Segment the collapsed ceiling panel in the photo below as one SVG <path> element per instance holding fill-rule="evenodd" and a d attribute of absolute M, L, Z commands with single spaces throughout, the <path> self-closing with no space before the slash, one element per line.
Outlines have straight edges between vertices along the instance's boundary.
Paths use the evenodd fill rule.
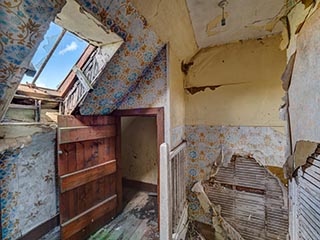
<path fill-rule="evenodd" d="M 273 34 L 280 33 L 282 29 L 282 25 L 279 20 L 285 5 L 285 1 L 273 0 L 268 1 L 262 0 L 235 0 L 224 1 L 224 14 L 219 0 L 187 0 L 187 3 L 196 39 L 199 47 L 204 48 L 210 46 L 219 45 L 240 40 L 253 39 L 262 37 Z M 223 27 L 223 14 L 225 19 L 225 24 Z"/>
<path fill-rule="evenodd" d="M 87 40 L 91 45 L 99 46 L 117 42 L 122 42 L 123 40 L 117 34 L 110 31 L 106 30 L 104 26 L 90 14 L 84 11 L 76 1 L 72 0 L 68 0 L 66 4 L 61 11 L 57 16 L 55 20 L 56 23 L 69 31 L 73 32 L 80 37 Z"/>

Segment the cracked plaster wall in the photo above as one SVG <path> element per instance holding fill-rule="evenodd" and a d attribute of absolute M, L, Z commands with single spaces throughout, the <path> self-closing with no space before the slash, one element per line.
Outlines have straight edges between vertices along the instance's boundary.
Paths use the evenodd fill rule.
<path fill-rule="evenodd" d="M 56 130 L 55 126 L 37 124 L 31 125 L 26 124 L 14 125 L 7 124 L 0 126 L 0 131 L 2 138 L 0 141 L 1 148 L 0 153 L 0 179 L 1 209 L 2 239 L 7 240 L 12 240 L 17 239 L 42 223 L 50 219 L 57 214 L 58 210 L 57 205 L 55 175 L 55 152 Z"/>
<path fill-rule="evenodd" d="M 295 146 L 297 141 L 303 140 L 308 141 L 320 142 L 320 128 L 318 122 L 319 117 L 320 117 L 318 108 L 320 101 L 319 92 L 320 58 L 319 60 L 320 48 L 319 40 L 320 38 L 320 31 L 318 27 L 320 20 L 320 12 L 318 9 L 309 20 L 305 24 L 299 35 L 298 35 L 296 43 L 297 51 L 289 92 L 289 100 L 290 104 L 289 108 L 291 125 L 293 147 Z"/>
<path fill-rule="evenodd" d="M 320 36 L 319 26 L 320 18 L 319 1 L 315 1 L 315 4 L 307 8 L 301 3 L 296 6 L 290 13 L 288 17 L 291 35 L 288 38 L 287 61 L 296 52 L 295 60 L 288 92 L 289 100 L 290 126 L 292 149 L 295 151 L 290 153 L 295 156 L 288 159 L 288 165 L 291 166 L 291 172 L 301 165 L 306 162 L 307 158 L 312 152 L 308 151 L 306 146 L 311 145 L 311 149 L 320 142 L 319 134 L 320 130 L 318 122 L 319 116 L 318 105 L 319 107 L 319 73 L 320 62 L 319 58 L 320 48 L 319 42 Z M 309 231 L 305 226 L 299 224 L 299 194 L 302 183 L 293 180 L 289 182 L 290 234 L 291 239 L 299 239 L 299 233 Z M 313 185 L 308 183 L 302 188 L 308 188 Z M 317 198 L 316 192 L 313 191 L 312 197 Z M 301 170 L 295 171 L 300 172 Z"/>
<path fill-rule="evenodd" d="M 214 47 L 205 49 L 195 56 L 193 60 L 194 64 L 190 69 L 186 78 L 186 87 L 194 87 L 218 85 L 222 85 L 213 91 L 207 88 L 204 92 L 200 92 L 193 95 L 186 93 L 186 125 L 203 124 L 211 125 L 256 126 L 265 126 L 280 127 L 281 131 L 285 123 L 279 119 L 278 109 L 282 103 L 281 99 L 284 93 L 281 87 L 281 82 L 280 78 L 286 63 L 286 56 L 285 52 L 279 50 L 280 37 L 276 36 L 259 40 L 251 40 Z M 222 84 L 235 84 L 226 86 Z"/>
<path fill-rule="evenodd" d="M 235 153 L 249 155 L 253 157 L 264 166 L 274 166 L 273 170 L 280 170 L 285 161 L 286 139 L 284 133 L 285 123 L 279 119 L 279 108 L 282 103 L 281 99 L 284 93 L 281 86 L 281 76 L 286 64 L 286 51 L 280 51 L 279 46 L 281 40 L 279 35 L 262 39 L 243 41 L 205 49 L 201 51 L 191 60 L 194 64 L 190 68 L 185 81 L 185 88 L 209 86 L 203 91 L 199 91 L 193 94 L 185 91 L 186 105 L 186 113 L 185 117 L 188 158 L 187 173 L 187 194 L 189 202 L 189 213 L 191 218 L 206 223 L 210 222 L 210 216 L 204 213 L 195 196 L 189 191 L 196 181 L 208 179 L 212 165 L 219 155 L 222 149 L 225 156 Z"/>

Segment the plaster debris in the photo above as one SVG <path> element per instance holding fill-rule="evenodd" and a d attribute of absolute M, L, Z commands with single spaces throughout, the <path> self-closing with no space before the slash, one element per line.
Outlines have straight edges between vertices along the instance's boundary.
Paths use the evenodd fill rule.
<path fill-rule="evenodd" d="M 211 213 L 210 211 L 212 211 L 212 222 L 216 234 L 218 239 L 242 240 L 244 240 L 240 234 L 227 222 L 225 220 L 221 215 L 221 207 L 219 206 L 214 205 L 209 199 L 207 195 L 204 190 L 204 188 L 201 181 L 197 181 L 192 188 L 192 192 L 196 193 L 198 199 L 199 199 L 201 207 L 205 210 L 206 213 Z"/>
<path fill-rule="evenodd" d="M 303 168 L 303 172 L 308 166 L 307 162 L 306 164 L 306 159 L 314 153 L 318 146 L 318 143 L 310 141 L 306 141 L 300 140 L 302 141 L 297 141 L 295 146 L 295 150 L 293 155 L 293 159 L 290 159 L 294 161 L 293 168 L 294 166 L 294 172 L 296 172 L 299 167 L 304 166 Z"/>

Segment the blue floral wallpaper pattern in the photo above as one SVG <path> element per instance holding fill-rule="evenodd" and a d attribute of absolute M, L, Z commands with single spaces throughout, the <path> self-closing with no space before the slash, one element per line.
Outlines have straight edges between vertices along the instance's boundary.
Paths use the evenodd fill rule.
<path fill-rule="evenodd" d="M 166 50 L 165 46 L 160 52 L 151 65 L 146 69 L 141 77 L 137 86 L 122 102 L 119 109 L 133 109 L 138 108 L 161 107 L 165 107 L 167 103 L 167 87 Z"/>
<path fill-rule="evenodd" d="M 38 225 L 48 220 L 57 214 L 56 190 L 55 185 L 55 144 L 56 131 L 52 130 L 45 133 L 38 133 L 32 136 L 32 142 L 27 145 L 21 145 L 20 147 L 8 149 L 0 153 L 0 185 L 1 207 L 2 239 L 7 240 L 12 240 L 17 239 L 25 234 Z"/>
<path fill-rule="evenodd" d="M 285 135 L 277 131 L 270 127 L 241 127 L 219 126 L 197 125 L 187 125 L 186 130 L 188 163 L 187 164 L 187 197 L 189 204 L 189 213 L 190 217 L 202 222 L 210 223 L 211 217 L 204 213 L 196 196 L 191 191 L 192 186 L 198 181 L 209 179 L 210 172 L 213 164 L 220 154 L 222 148 L 225 156 L 229 155 L 231 157 L 233 153 L 244 154 L 249 154 L 261 164 L 265 166 L 277 166 L 282 167 L 285 161 L 285 154 L 286 140 Z"/>
<path fill-rule="evenodd" d="M 34 53 L 41 41 L 50 23 L 65 3 L 65 0 L 50 0 L 46 1 L 38 0 L 17 0 L 13 1 L 0 1 L 0 110 L 2 110 L 6 102 L 11 98 L 5 95 L 8 88 L 12 89 L 16 89 L 25 70 L 22 70 L 28 66 Z"/>
<path fill-rule="evenodd" d="M 157 55 L 164 45 L 156 35 L 149 27 L 146 21 L 137 11 L 132 5 L 129 0 L 77 0 L 83 9 L 95 16 L 106 28 L 114 32 L 124 39 L 124 43 L 107 65 L 103 75 L 97 82 L 92 92 L 88 95 L 80 109 L 81 114 L 85 115 L 106 114 L 110 113 L 121 105 L 121 102 L 136 88 L 141 76 Z M 22 0 L 18 1 L 1 1 L 0 6 L 0 57 L 0 105 L 1 111 L 10 97 L 6 96 L 7 88 L 14 89 L 18 86 L 24 68 L 29 64 L 34 53 L 37 47 L 41 41 L 50 23 L 65 4 L 65 0 L 51 0 L 47 1 L 35 0 Z"/>
<path fill-rule="evenodd" d="M 135 90 L 142 76 L 146 75 L 154 60 L 164 45 L 153 31 L 149 27 L 146 21 L 136 10 L 129 1 L 122 0 L 112 1 L 104 1 L 102 0 L 90 1 L 81 0 L 79 1 L 86 10 L 94 15 L 98 16 L 100 21 L 108 26 L 116 23 L 119 28 L 113 28 L 113 31 L 121 36 L 120 29 L 125 29 L 126 33 L 124 37 L 125 41 L 107 65 L 104 72 L 94 87 L 93 91 L 89 93 L 79 110 L 82 115 L 103 115 L 108 114 L 119 107 L 128 95 Z"/>

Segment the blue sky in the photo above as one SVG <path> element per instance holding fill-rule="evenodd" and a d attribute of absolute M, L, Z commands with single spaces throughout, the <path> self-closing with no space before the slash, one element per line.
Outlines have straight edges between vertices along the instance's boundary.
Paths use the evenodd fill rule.
<path fill-rule="evenodd" d="M 44 87 L 52 89 L 56 89 L 59 85 L 65 78 L 74 65 L 80 57 L 88 45 L 88 43 L 69 32 L 67 32 L 62 39 L 60 43 L 41 74 L 35 84 L 40 87 Z M 49 29 L 45 35 L 44 40 L 40 44 L 31 62 L 34 63 L 33 64 L 37 71 L 46 56 L 49 52 L 62 31 L 61 27 L 51 22 Z M 31 83 L 34 77 L 29 77 L 25 75 L 20 83 Z"/>

